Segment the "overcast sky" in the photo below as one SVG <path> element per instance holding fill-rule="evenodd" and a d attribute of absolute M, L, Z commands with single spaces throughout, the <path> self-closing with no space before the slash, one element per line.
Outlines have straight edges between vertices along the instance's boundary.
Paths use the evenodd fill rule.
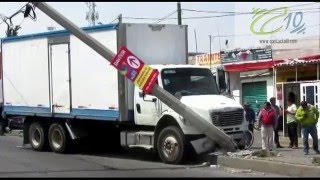
<path fill-rule="evenodd" d="M 216 36 L 220 35 L 220 38 L 213 36 L 212 43 L 212 51 L 217 51 L 226 48 L 225 41 L 228 40 L 228 48 L 244 48 L 261 46 L 258 40 L 265 39 L 287 39 L 285 38 L 295 39 L 307 36 L 319 36 L 320 32 L 319 26 L 320 22 L 319 18 L 320 14 L 320 3 L 304 2 L 271 2 L 245 3 L 241 2 L 237 3 L 229 2 L 181 2 L 182 9 L 187 9 L 182 11 L 182 17 L 192 19 L 183 19 L 182 23 L 188 26 L 188 32 L 189 52 L 196 52 L 195 31 L 197 38 L 197 48 L 198 52 L 209 52 L 209 35 Z M 138 23 L 157 23 L 157 20 L 141 19 L 137 20 L 131 18 L 162 18 L 172 14 L 169 18 L 175 19 L 166 19 L 160 22 L 166 24 L 177 24 L 177 2 L 96 2 L 96 9 L 99 14 L 99 18 L 97 22 L 107 24 L 114 20 L 121 13 L 123 17 L 123 22 Z M 241 14 L 244 12 L 252 12 L 252 8 L 266 8 L 269 10 L 281 7 L 289 7 L 286 16 L 281 17 L 268 24 L 263 31 L 271 31 L 281 26 L 284 26 L 280 32 L 263 36 L 254 35 L 250 29 L 250 25 L 254 19 L 252 14 Z M 48 31 L 46 27 L 53 26 L 58 30 L 63 28 L 52 20 L 38 9 L 36 9 L 37 19 L 35 22 L 30 19 L 23 19 L 23 14 L 17 15 L 13 20 L 14 25 L 21 24 L 22 29 L 19 30 L 19 35 L 43 32 Z M 84 2 L 48 2 L 51 6 L 77 25 L 83 27 L 88 25 L 86 18 L 86 12 L 88 12 L 88 8 Z M 8 17 L 25 5 L 27 2 L 0 2 L 0 13 Z M 270 13 L 254 26 L 255 31 L 259 31 L 263 23 L 275 16 L 275 14 Z M 297 32 L 290 33 L 294 28 L 305 23 L 306 30 L 298 34 Z M 5 37 L 6 23 L 0 24 L 0 38 Z M 296 22 L 293 22 L 296 13 L 302 11 L 295 19 Z M 230 15 L 230 12 L 240 13 L 241 15 Z M 284 12 L 284 8 L 276 12 L 280 14 Z M 290 13 L 292 13 L 290 22 L 288 22 Z M 301 13 L 303 16 L 299 25 Z M 216 11 L 219 13 L 209 12 L 207 11 Z M 199 12 L 193 11 L 189 10 L 196 10 Z"/>

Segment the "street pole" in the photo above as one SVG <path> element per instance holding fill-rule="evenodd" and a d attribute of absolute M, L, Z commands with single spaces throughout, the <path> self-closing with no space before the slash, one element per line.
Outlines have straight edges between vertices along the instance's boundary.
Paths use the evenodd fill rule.
<path fill-rule="evenodd" d="M 120 25 L 122 22 L 122 15 L 121 13 L 118 17 L 118 21 Z"/>
<path fill-rule="evenodd" d="M 230 136 L 229 136 L 201 116 L 185 105 L 183 104 L 175 97 L 156 84 L 155 84 L 151 92 L 154 95 L 176 112 L 186 119 L 188 121 L 200 132 L 208 136 L 212 140 L 218 144 L 224 149 L 228 151 L 235 151 L 235 144 Z M 47 4 L 43 2 L 32 2 L 34 5 L 62 26 L 68 30 L 74 35 L 90 47 L 107 60 L 111 62 L 115 55 L 112 51 L 107 48 L 98 41 L 91 36 L 84 32 L 84 31 Z"/>
<path fill-rule="evenodd" d="M 209 59 L 210 67 L 210 71 L 211 69 L 211 35 L 209 35 L 210 49 Z"/>
<path fill-rule="evenodd" d="M 181 14 L 181 3 L 179 2 L 177 2 L 177 9 L 178 21 L 178 25 L 182 25 L 182 20 L 181 17 L 182 19 Z"/>
<path fill-rule="evenodd" d="M 195 41 L 196 49 L 196 53 L 198 53 L 197 45 L 197 41 L 196 30 L 194 28 Z"/>
<path fill-rule="evenodd" d="M 219 48 L 221 52 L 221 43 L 220 38 L 221 40 L 219 30 L 219 23 L 218 25 L 218 29 L 219 43 Z"/>

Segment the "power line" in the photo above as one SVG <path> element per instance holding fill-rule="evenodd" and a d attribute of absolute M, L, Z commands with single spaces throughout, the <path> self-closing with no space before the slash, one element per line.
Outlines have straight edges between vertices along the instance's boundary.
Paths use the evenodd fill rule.
<path fill-rule="evenodd" d="M 159 20 L 155 23 L 158 23 L 168 18 L 177 12 L 177 10 L 176 10 L 172 12 L 166 16 L 160 19 L 157 19 Z"/>
<path fill-rule="evenodd" d="M 181 19 L 204 19 L 213 18 L 226 17 L 240 15 L 249 15 L 249 13 L 244 13 L 240 14 L 241 13 L 237 14 L 227 14 L 223 15 L 209 16 L 203 16 L 187 17 Z M 304 12 L 307 13 L 319 13 L 319 11 L 310 11 L 308 12 Z M 172 18 L 167 18 L 170 19 Z M 250 14 L 252 14 L 251 12 Z"/>
<path fill-rule="evenodd" d="M 249 15 L 254 13 L 252 12 L 227 12 L 209 11 L 203 11 L 188 9 L 181 9 L 184 11 L 191 11 L 216 13 L 230 13 L 228 14 L 217 15 L 209 16 L 196 16 L 184 17 L 181 19 L 201 19 L 214 18 L 225 17 L 241 15 Z M 159 18 L 140 17 L 139 17 L 122 17 L 126 19 L 144 20 L 159 20 Z M 306 11 L 302 13 L 306 13 L 304 14 L 312 13 L 319 13 L 320 11 Z M 176 18 L 167 18 L 170 16 L 166 16 L 168 17 L 164 19 L 171 20 L 178 19 Z M 283 14 L 281 13 L 269 13 L 272 14 Z M 320 8 L 314 8 L 314 10 L 319 9 L 320 9 Z M 293 12 L 292 10 L 291 12 Z M 296 12 L 295 10 L 294 12 Z M 161 19 L 163 19 L 162 17 Z"/>
<path fill-rule="evenodd" d="M 215 36 L 211 36 L 214 37 L 232 37 L 247 36 L 256 36 L 258 35 L 250 34 L 241 34 L 237 35 L 233 34 L 234 35 L 223 35 L 217 36 L 219 35 Z M 307 27 L 305 28 L 310 27 L 320 26 L 320 24 L 316 24 L 315 25 L 305 26 Z M 292 29 L 286 29 L 289 30 L 294 30 Z"/>
<path fill-rule="evenodd" d="M 226 12 L 220 11 L 209 11 L 190 9 L 181 9 L 184 11 L 200 12 L 209 13 L 219 13 L 223 15 L 207 16 L 203 16 L 187 17 L 181 18 L 184 19 L 201 19 L 221 17 L 233 16 L 240 15 L 246 15 L 253 14 L 253 12 L 245 12 L 227 11 Z M 126 19 L 145 20 L 159 20 L 164 18 L 158 18 L 140 17 L 122 17 Z M 288 8 L 305 6 L 320 3 L 318 2 L 314 2 L 312 3 L 300 4 L 298 5 L 288 6 Z M 319 10 L 320 8 L 307 8 L 303 9 L 299 9 L 289 10 L 289 12 L 297 12 L 301 10 Z M 306 11 L 302 13 L 319 13 L 319 11 Z M 172 14 L 170 14 L 164 19 L 171 20 L 178 19 L 176 18 L 167 18 Z M 269 13 L 272 14 L 282 14 L 280 13 Z"/>
<path fill-rule="evenodd" d="M 232 14 L 239 13 L 243 14 L 241 13 L 253 13 L 251 12 L 244 12 L 228 11 L 225 12 L 221 11 L 208 11 L 202 10 L 188 9 L 184 9 L 182 10 L 189 11 L 199 12 L 210 13 L 230 13 Z M 286 8 L 299 7 L 309 5 L 311 5 L 319 3 L 320 2 L 316 2 L 312 3 L 302 4 L 297 5 L 289 6 Z M 306 8 L 304 9 L 294 9 L 294 11 L 301 10 L 311 10 L 320 9 L 318 8 Z"/>
<path fill-rule="evenodd" d="M 206 11 L 202 10 L 188 9 L 181 9 L 184 11 L 196 12 L 207 13 L 218 13 L 223 14 L 221 13 L 230 14 L 240 15 L 243 14 L 253 14 L 253 12 L 241 12 L 231 11 L 233 12 L 229 11 L 224 12 L 222 11 Z M 303 9 L 299 9 L 291 10 L 287 10 L 290 12 L 298 12 L 302 10 L 316 10 L 320 9 L 320 8 L 307 8 Z M 320 12 L 318 11 L 306 11 L 303 13 L 314 12 Z M 283 14 L 281 13 L 267 13 L 270 14 Z"/>
<path fill-rule="evenodd" d="M 248 15 L 253 13 L 237 13 L 239 14 L 234 13 L 232 14 L 217 15 L 213 16 L 198 16 L 184 17 L 181 19 L 202 19 L 215 18 L 226 17 L 240 15 Z M 126 19 L 145 20 L 160 20 L 157 18 L 141 17 L 122 17 Z M 306 13 L 319 13 L 319 11 L 309 11 L 307 12 L 303 12 Z M 173 20 L 178 18 L 165 18 L 168 20 Z"/>
<path fill-rule="evenodd" d="M 110 24 L 114 22 L 114 21 L 120 19 L 118 17 L 116 18 L 109 23 Z"/>

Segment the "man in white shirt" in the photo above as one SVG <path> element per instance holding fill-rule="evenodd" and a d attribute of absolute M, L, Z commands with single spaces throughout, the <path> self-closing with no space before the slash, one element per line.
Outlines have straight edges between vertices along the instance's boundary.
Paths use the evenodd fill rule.
<path fill-rule="evenodd" d="M 296 110 L 297 112 L 297 107 L 294 103 L 292 99 L 288 99 L 288 106 L 286 111 L 285 111 L 287 115 L 288 133 L 290 141 L 289 148 L 297 149 L 298 147 L 298 140 L 297 127 L 297 123 L 295 118 Z"/>

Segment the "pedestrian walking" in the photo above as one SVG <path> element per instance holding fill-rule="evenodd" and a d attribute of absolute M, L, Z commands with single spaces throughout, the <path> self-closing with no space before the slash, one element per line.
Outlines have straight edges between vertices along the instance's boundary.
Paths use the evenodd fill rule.
<path fill-rule="evenodd" d="M 262 149 L 272 151 L 273 147 L 273 132 L 276 121 L 276 117 L 275 114 L 276 114 L 275 110 L 271 107 L 271 103 L 266 101 L 264 106 L 260 111 L 258 117 L 258 125 L 260 129 L 261 127 L 262 146 Z"/>
<path fill-rule="evenodd" d="M 279 138 L 279 131 L 280 121 L 279 123 L 280 119 L 280 110 L 279 106 L 276 105 L 276 101 L 275 97 L 271 97 L 270 99 L 271 107 L 275 110 L 275 114 L 276 122 L 274 128 L 274 142 L 277 148 L 284 148 L 280 145 Z"/>
<path fill-rule="evenodd" d="M 313 150 L 318 154 L 320 154 L 320 152 L 318 148 L 318 138 L 316 126 L 319 116 L 319 112 L 317 108 L 312 105 L 307 103 L 306 101 L 301 101 L 300 106 L 297 110 L 296 115 L 295 113 L 296 120 L 300 123 L 302 127 L 303 139 L 303 149 L 304 155 L 308 155 L 309 153 L 309 145 L 308 140 L 309 134 L 311 135 L 313 143 Z"/>
<path fill-rule="evenodd" d="M 295 116 L 297 110 L 297 106 L 294 103 L 292 99 L 288 99 L 287 101 L 288 105 L 287 109 L 285 110 L 286 116 L 288 128 L 288 133 L 290 141 L 289 148 L 297 149 L 298 147 L 298 137 L 297 128 L 297 124 Z"/>
<path fill-rule="evenodd" d="M 246 102 L 245 104 L 244 102 L 243 108 L 244 106 L 246 120 L 249 122 L 248 128 L 253 134 L 254 125 L 256 116 L 254 110 L 253 110 L 248 102 Z"/>

